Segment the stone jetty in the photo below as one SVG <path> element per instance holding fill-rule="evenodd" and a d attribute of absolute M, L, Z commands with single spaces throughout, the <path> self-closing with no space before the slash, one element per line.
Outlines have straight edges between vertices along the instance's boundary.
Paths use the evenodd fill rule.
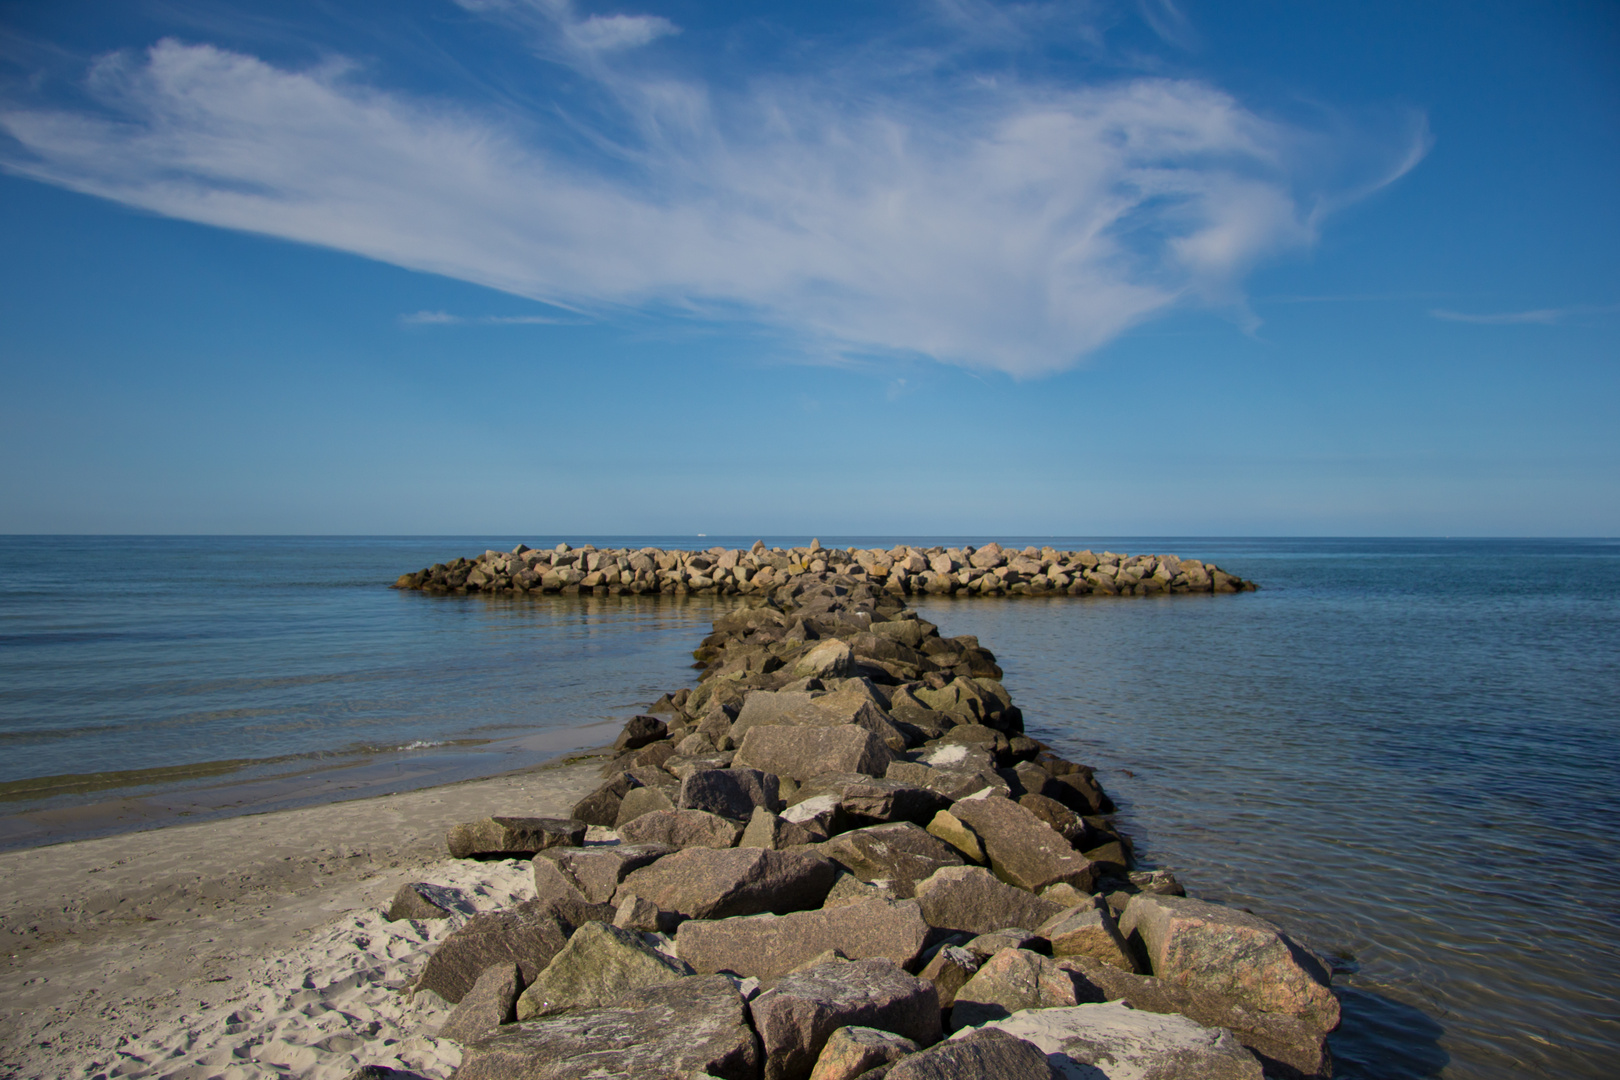
<path fill-rule="evenodd" d="M 768 596 L 810 574 L 812 581 L 826 575 L 893 594 L 1122 596 L 1253 591 L 1257 586 L 1205 562 L 1170 555 L 1128 555 L 1111 552 L 1059 551 L 1049 547 L 1004 548 L 997 543 L 957 548 L 897 546 L 891 549 L 825 548 L 815 539 L 807 548 L 768 548 L 759 540 L 748 550 L 715 547 L 706 550 L 574 548 L 564 542 L 551 550 L 536 550 L 520 544 L 512 552 L 487 551 L 474 558 L 460 558 L 400 576 L 394 587 L 437 592 L 516 594 L 543 593 L 663 595 L 706 594 Z"/>
<path fill-rule="evenodd" d="M 440 1034 L 464 1046 L 457 1080 L 660 1078 L 676 1080 L 1057 1080 L 1322 1078 L 1332 1075 L 1325 1039 L 1340 1019 L 1328 965 L 1277 926 L 1248 912 L 1191 898 L 1170 872 L 1141 870 L 1094 771 L 1028 736 L 993 653 L 971 636 L 946 637 L 887 586 L 904 557 L 889 553 L 891 574 L 853 579 L 858 557 L 805 550 L 781 553 L 798 567 L 769 592 L 721 614 L 694 654 L 703 674 L 627 721 L 601 767 L 602 783 L 563 820 L 509 815 L 456 826 L 446 840 L 456 857 L 530 859 L 537 895 L 513 908 L 474 915 L 441 942 L 414 985 L 458 1004 Z M 397 917 L 452 917 L 431 883 L 412 883 L 395 900 Z M 1023 556 L 1051 583 L 1071 557 Z M 500 560 L 507 574 L 535 573 L 519 552 Z M 730 558 L 727 569 L 775 566 L 754 552 L 753 566 Z M 623 554 L 600 553 L 595 575 Z"/>

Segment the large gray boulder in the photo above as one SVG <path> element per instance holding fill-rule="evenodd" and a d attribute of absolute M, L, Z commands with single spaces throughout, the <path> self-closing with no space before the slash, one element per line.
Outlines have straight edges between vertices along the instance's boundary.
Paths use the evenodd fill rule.
<path fill-rule="evenodd" d="M 1339 1004 L 1330 987 L 1331 971 L 1313 954 L 1293 941 L 1270 922 L 1243 911 L 1189 898 L 1143 893 L 1133 897 L 1120 921 L 1120 932 L 1128 939 L 1139 938 L 1155 976 L 1172 984 L 1233 999 L 1258 1010 L 1295 1016 L 1325 1032 L 1333 1030 L 1339 1022 Z"/>
<path fill-rule="evenodd" d="M 792 668 L 791 677 L 795 679 L 816 678 L 825 680 L 845 678 L 856 674 L 856 661 L 848 645 L 838 639 L 830 639 L 819 643 L 800 658 Z"/>
<path fill-rule="evenodd" d="M 1024 1011 L 985 1026 L 1036 1044 L 1051 1057 L 1060 1075 L 1088 1080 L 1263 1080 L 1262 1066 L 1228 1031 L 1206 1027 L 1186 1017 L 1134 1010 L 1121 1002 Z"/>
<path fill-rule="evenodd" d="M 660 718 L 650 715 L 637 715 L 627 722 L 613 745 L 614 749 L 620 751 L 636 750 L 665 738 L 668 732 L 667 724 Z"/>
<path fill-rule="evenodd" d="M 749 1004 L 766 1055 L 765 1080 L 807 1080 L 830 1035 L 838 1028 L 856 1024 L 892 1032 L 921 1045 L 931 1045 L 942 1037 L 937 996 L 932 983 L 910 976 L 887 959 L 827 964 L 783 976 L 774 986 Z"/>
<path fill-rule="evenodd" d="M 536 890 L 536 900 L 549 907 L 571 925 L 578 926 L 588 921 L 611 919 L 613 908 L 610 903 L 592 903 L 578 887 L 574 879 L 563 871 L 556 862 L 542 857 L 533 860 L 532 872 Z"/>
<path fill-rule="evenodd" d="M 777 977 L 832 949 L 854 960 L 886 958 L 904 967 L 918 959 L 931 933 L 914 901 L 888 902 L 877 898 L 846 904 L 836 908 L 799 912 L 782 916 L 764 915 L 742 918 L 685 921 L 677 934 L 677 953 L 700 972 L 731 972 L 740 976 Z"/>
<path fill-rule="evenodd" d="M 730 980 L 720 975 L 685 979 L 625 995 L 613 1008 L 592 1009 L 503 1026 L 496 1034 L 467 1046 L 456 1080 L 687 1080 L 699 1074 L 722 1080 L 759 1080 L 762 1055 L 743 1000 Z"/>
<path fill-rule="evenodd" d="M 385 915 L 387 921 L 443 919 L 468 908 L 457 893 L 445 887 L 423 882 L 411 882 L 403 885 L 397 890 Z"/>
<path fill-rule="evenodd" d="M 1047 1053 L 1032 1043 L 994 1029 L 961 1033 L 950 1040 L 900 1060 L 885 1074 L 883 1080 L 1056 1080 L 1058 1075 L 1049 1064 Z"/>
<path fill-rule="evenodd" d="M 1135 973 L 1136 966 L 1107 906 L 1098 898 L 1067 909 L 1036 927 L 1037 933 L 1048 941 L 1054 958 L 1083 955 L 1126 972 Z"/>
<path fill-rule="evenodd" d="M 562 950 L 516 1001 L 516 1016 L 519 1021 L 579 1008 L 607 1007 L 632 991 L 663 984 L 694 974 L 686 963 L 662 954 L 645 943 L 639 933 L 591 921 L 579 927 Z"/>
<path fill-rule="evenodd" d="M 1057 903 L 1000 881 L 991 872 L 980 867 L 957 866 L 942 868 L 916 886 L 916 895 L 924 917 L 932 926 L 977 935 L 1014 927 L 1027 928 L 1041 925 L 1063 911 Z"/>
<path fill-rule="evenodd" d="M 742 740 L 733 762 L 735 766 L 756 768 L 801 782 L 824 773 L 859 773 L 881 777 L 894 757 L 893 751 L 869 731 L 856 727 L 805 727 L 785 725 L 768 725 L 751 728 Z"/>
<path fill-rule="evenodd" d="M 572 819 L 500 816 L 487 818 L 454 826 L 447 832 L 447 847 L 451 856 L 457 858 L 529 858 L 541 851 L 558 846 L 579 847 L 583 842 L 588 826 L 583 822 Z"/>
<path fill-rule="evenodd" d="M 1180 1014 L 1209 1027 L 1226 1028 L 1263 1063 L 1268 1076 L 1322 1080 L 1332 1075 L 1332 1060 L 1326 1046 L 1326 1034 L 1312 1024 L 1286 1014 L 1257 1011 L 1231 999 L 1169 983 L 1151 976 L 1130 974 L 1081 954 L 1060 959 L 1059 964 L 1077 977 L 1077 994 L 1083 1001 L 1126 1000 L 1136 1009 L 1155 1013 Z"/>
<path fill-rule="evenodd" d="M 629 789 L 619 801 L 617 811 L 611 825 L 617 829 L 623 829 L 625 825 L 646 815 L 662 810 L 674 810 L 678 792 L 673 786 L 674 777 L 670 777 L 671 785 L 664 786 L 649 784 Z"/>
<path fill-rule="evenodd" d="M 618 831 L 624 841 L 634 844 L 660 844 L 682 849 L 698 847 L 723 849 L 734 847 L 742 834 L 743 826 L 736 822 L 705 811 L 690 809 L 663 809 L 644 814 L 619 826 Z"/>
<path fill-rule="evenodd" d="M 696 770 L 690 773 L 682 783 L 677 802 L 678 808 L 701 810 L 735 820 L 749 820 L 757 808 L 773 811 L 781 808 L 778 777 L 773 774 L 750 768 Z"/>
<path fill-rule="evenodd" d="M 927 825 L 938 812 L 950 805 L 945 797 L 931 790 L 891 779 L 848 773 L 816 776 L 802 785 L 793 800 L 796 804 L 821 796 L 836 795 L 840 814 L 852 827 L 906 820 L 921 825 Z"/>
<path fill-rule="evenodd" d="M 955 848 L 910 822 L 899 822 L 858 829 L 835 836 L 820 846 L 820 851 L 844 867 L 862 881 L 887 884 L 898 897 L 908 898 L 914 895 L 918 883 L 943 867 L 960 867 L 963 861 Z"/>
<path fill-rule="evenodd" d="M 934 983 L 942 1009 L 948 1009 L 953 1005 L 956 993 L 976 974 L 979 967 L 979 957 L 966 949 L 952 945 L 944 945 L 932 956 L 918 975 Z"/>
<path fill-rule="evenodd" d="M 576 804 L 571 813 L 572 817 L 587 824 L 612 828 L 616 823 L 624 796 L 633 789 L 641 785 L 641 781 L 626 772 L 615 772 L 607 778 L 603 784 Z"/>
<path fill-rule="evenodd" d="M 1009 1016 L 1023 1009 L 1041 1009 L 1076 1005 L 1080 1000 L 1078 993 L 1084 984 L 1078 984 L 1074 975 L 1052 959 L 1024 949 L 1003 949 L 985 960 L 974 975 L 956 992 L 951 1011 L 952 1030 L 976 1026 Z"/>
<path fill-rule="evenodd" d="M 757 807 L 750 818 L 739 841 L 738 847 L 757 847 L 778 850 L 799 845 L 820 843 L 828 839 L 828 831 L 812 819 L 805 823 L 791 821 L 762 807 Z"/>
<path fill-rule="evenodd" d="M 487 968 L 502 963 L 517 963 L 525 982 L 533 980 L 566 943 L 573 927 L 548 906 L 538 901 L 528 901 L 513 908 L 478 914 L 444 939 L 430 957 L 413 988 L 431 990 L 450 1003 L 459 1003 Z"/>
<path fill-rule="evenodd" d="M 981 840 L 996 876 L 1012 885 L 1034 892 L 1059 882 L 1065 882 L 1089 893 L 1095 881 L 1096 872 L 1092 864 L 1043 821 L 1027 809 L 1008 799 L 992 796 L 960 800 L 951 807 L 952 814 L 972 829 Z"/>
<path fill-rule="evenodd" d="M 631 893 L 654 904 L 660 909 L 690 919 L 719 919 L 769 912 L 780 914 L 817 907 L 822 903 L 836 876 L 836 867 L 828 859 L 806 851 L 778 851 L 760 848 L 713 849 L 698 847 L 671 854 L 626 876 L 616 894 L 621 901 Z"/>
<path fill-rule="evenodd" d="M 516 1019 L 515 1005 L 523 986 L 521 971 L 515 962 L 503 962 L 486 968 L 440 1028 L 438 1036 L 464 1045 L 488 1036 L 500 1025 Z"/>
<path fill-rule="evenodd" d="M 603 845 L 581 848 L 555 849 L 542 853 L 540 857 L 552 861 L 574 884 L 590 903 L 612 902 L 620 882 L 630 873 L 679 849 L 669 845 L 652 843 Z"/>
<path fill-rule="evenodd" d="M 810 1080 L 854 1080 L 872 1069 L 889 1064 L 920 1049 L 919 1045 L 909 1038 L 876 1028 L 852 1025 L 838 1028 L 827 1040 L 810 1075 Z"/>

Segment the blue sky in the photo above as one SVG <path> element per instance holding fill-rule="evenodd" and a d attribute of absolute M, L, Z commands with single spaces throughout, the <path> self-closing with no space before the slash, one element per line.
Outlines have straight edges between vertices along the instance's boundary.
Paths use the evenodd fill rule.
<path fill-rule="evenodd" d="M 1620 9 L 1609 3 L 1218 3 L 602 4 L 556 0 L 417 0 L 254 3 L 0 1 L 0 438 L 0 532 L 951 534 L 1620 535 Z"/>

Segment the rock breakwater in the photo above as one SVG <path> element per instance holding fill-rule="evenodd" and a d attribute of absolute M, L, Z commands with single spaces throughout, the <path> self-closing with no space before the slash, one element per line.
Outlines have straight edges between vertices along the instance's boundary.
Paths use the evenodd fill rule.
<path fill-rule="evenodd" d="M 846 585 L 864 583 L 891 594 L 1130 596 L 1251 591 L 1257 586 L 1208 563 L 1171 555 L 1128 555 L 1105 551 L 1059 551 L 1050 547 L 1010 549 L 993 542 L 976 548 L 898 546 L 890 549 L 824 548 L 815 540 L 806 548 L 767 548 L 761 540 L 747 550 L 718 547 L 699 551 L 654 548 L 610 549 L 562 544 L 546 551 L 519 544 L 512 552 L 487 551 L 399 576 L 394 587 L 432 592 L 650 594 L 714 594 L 771 595 L 803 576 L 844 578 Z"/>
<path fill-rule="evenodd" d="M 972 637 L 946 637 L 878 583 L 807 569 L 760 600 L 721 615 L 694 654 L 703 674 L 628 721 L 602 769 L 603 782 L 563 819 L 501 817 L 457 826 L 446 841 L 457 856 L 532 859 L 536 898 L 473 918 L 445 939 L 415 984 L 459 1004 L 440 1034 L 465 1046 L 458 1080 L 612 1077 L 754 1080 L 1160 1078 L 1330 1077 L 1325 1038 L 1340 1016 L 1328 966 L 1276 926 L 1247 912 L 1192 899 L 1169 872 L 1140 870 L 1094 771 L 1028 736 L 992 653 Z M 401 889 L 397 912 L 431 918 L 436 891 L 420 882 Z"/>

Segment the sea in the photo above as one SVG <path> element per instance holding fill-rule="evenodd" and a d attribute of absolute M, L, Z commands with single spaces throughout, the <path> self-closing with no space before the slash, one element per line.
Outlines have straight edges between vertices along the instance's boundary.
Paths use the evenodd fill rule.
<path fill-rule="evenodd" d="M 1262 586 L 1252 594 L 1147 598 L 916 598 L 913 606 L 948 635 L 972 633 L 996 654 L 1031 734 L 1096 767 L 1145 866 L 1172 869 L 1192 893 L 1266 916 L 1333 960 L 1345 1021 L 1330 1042 L 1341 1078 L 1612 1077 L 1620 1072 L 1620 541 L 1282 538 L 1001 537 L 1001 543 L 1204 558 Z M 0 848 L 15 848 L 392 792 L 520 770 L 609 740 L 623 720 L 665 692 L 694 682 L 691 652 L 728 599 L 431 596 L 387 587 L 401 572 L 518 543 L 699 548 L 749 546 L 755 537 L 92 537 L 0 536 Z M 981 543 L 990 537 L 822 537 L 828 547 Z M 763 537 L 772 547 L 808 543 L 809 537 Z"/>

